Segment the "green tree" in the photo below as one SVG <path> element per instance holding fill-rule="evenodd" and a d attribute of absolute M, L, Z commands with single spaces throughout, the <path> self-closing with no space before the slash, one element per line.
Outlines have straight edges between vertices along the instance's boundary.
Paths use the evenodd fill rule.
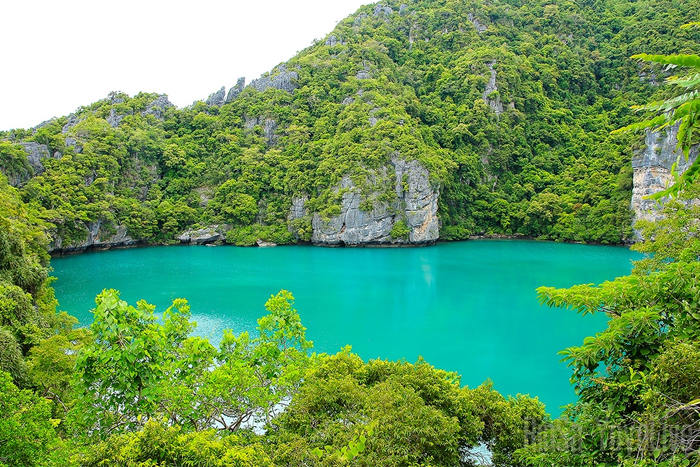
<path fill-rule="evenodd" d="M 178 299 L 164 312 L 162 325 L 154 315 L 154 306 L 140 300 L 135 308 L 120 299 L 116 290 L 105 290 L 96 297 L 93 322 L 90 327 L 94 340 L 82 349 L 76 362 L 75 383 L 77 392 L 79 423 L 87 428 L 87 435 L 106 436 L 116 431 L 128 431 L 142 427 L 144 423 L 158 411 L 158 390 L 168 366 L 172 364 L 194 324 L 189 321 L 189 307 L 186 301 Z"/>
<path fill-rule="evenodd" d="M 54 422 L 51 418 L 51 406 L 49 402 L 28 390 L 19 389 L 12 383 L 12 377 L 7 373 L 0 370 L 0 467 L 32 467 L 62 465 L 57 459 L 62 443 L 54 429 Z"/>
<path fill-rule="evenodd" d="M 685 74 L 678 76 L 674 75 L 666 79 L 667 84 L 678 87 L 673 97 L 664 100 L 651 102 L 647 104 L 635 106 L 638 111 L 661 114 L 655 117 L 636 123 L 632 124 L 615 131 L 620 132 L 648 129 L 658 131 L 674 125 L 678 125 L 678 147 L 687 160 L 692 145 L 698 143 L 697 136 L 693 134 L 700 126 L 700 55 L 686 54 L 664 55 L 643 53 L 631 56 L 637 59 L 665 65 L 670 69 L 683 66 L 686 70 Z M 653 195 L 657 199 L 670 195 L 677 195 L 688 183 L 695 179 L 700 168 L 700 160 L 696 160 L 690 166 L 678 179 L 673 185 Z M 685 29 L 699 26 L 698 23 L 689 23 L 680 27 Z"/>

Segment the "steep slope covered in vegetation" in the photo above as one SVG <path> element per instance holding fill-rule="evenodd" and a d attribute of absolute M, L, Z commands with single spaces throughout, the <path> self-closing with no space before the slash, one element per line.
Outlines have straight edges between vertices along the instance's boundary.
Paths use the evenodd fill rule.
<path fill-rule="evenodd" d="M 280 242 L 354 243 L 421 242 L 443 239 L 458 239 L 477 234 L 514 234 L 565 240 L 619 243 L 630 236 L 631 138 L 609 137 L 610 130 L 631 122 L 629 104 L 643 101 L 658 90 L 662 72 L 627 58 L 641 51 L 660 53 L 693 51 L 700 41 L 698 31 L 677 29 L 700 6 L 695 2 L 658 1 L 544 2 L 431 1 L 390 2 L 366 6 L 340 23 L 331 34 L 244 88 L 236 86 L 225 99 L 222 91 L 179 111 L 162 96 L 144 93 L 132 98 L 120 93 L 31 130 L 6 131 L 1 151 L 4 173 L 21 188 L 23 200 L 40 208 L 43 218 L 54 225 L 54 249 L 81 247 L 100 242 L 171 241 L 187 228 L 219 225 L 231 243 L 251 244 L 258 238 Z M 30 154 L 28 165 L 21 158 L 22 148 Z"/>

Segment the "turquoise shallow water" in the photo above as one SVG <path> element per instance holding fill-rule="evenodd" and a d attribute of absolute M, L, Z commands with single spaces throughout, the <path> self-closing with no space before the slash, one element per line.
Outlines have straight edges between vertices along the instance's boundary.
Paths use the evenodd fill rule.
<path fill-rule="evenodd" d="M 237 332 L 255 329 L 256 319 L 265 314 L 264 302 L 281 288 L 292 291 L 303 322 L 316 351 L 334 353 L 347 344 L 363 358 L 405 359 L 412 363 L 420 355 L 436 367 L 461 373 L 462 383 L 474 387 L 490 377 L 496 389 L 505 394 L 529 393 L 545 402 L 550 413 L 558 415 L 560 406 L 574 401 L 575 396 L 568 382 L 570 372 L 557 354 L 558 350 L 581 343 L 584 337 L 604 329 L 605 316 L 580 316 L 571 311 L 538 306 L 535 289 L 542 285 L 565 287 L 580 283 L 597 283 L 630 273 L 633 253 L 624 248 L 527 241 L 484 240 L 441 244 L 423 248 L 323 248 L 307 246 L 256 248 L 182 246 L 113 250 L 52 259 L 59 308 L 78 317 L 83 324 L 89 324 L 95 295 L 105 288 L 119 289 L 123 299 L 133 304 L 143 298 L 163 311 L 174 298 L 188 298 L 199 333 L 217 342 L 224 328 Z"/>

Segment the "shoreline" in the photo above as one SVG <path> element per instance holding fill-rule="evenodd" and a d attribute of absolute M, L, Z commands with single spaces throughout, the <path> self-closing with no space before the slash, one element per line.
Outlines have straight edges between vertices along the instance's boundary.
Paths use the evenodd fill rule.
<path fill-rule="evenodd" d="M 522 235 L 515 235 L 495 234 L 493 235 L 472 235 L 467 238 L 459 240 L 452 240 L 438 239 L 432 242 L 412 243 L 369 243 L 352 245 L 342 244 L 328 244 L 308 242 L 302 242 L 283 244 L 257 244 L 248 246 L 237 246 L 243 248 L 270 248 L 280 246 L 311 246 L 323 248 L 373 248 L 377 249 L 390 248 L 421 248 L 450 243 L 485 240 L 511 240 L 516 241 L 520 240 L 529 241 L 588 245 L 597 246 L 632 247 L 636 242 L 630 241 L 613 244 L 596 242 L 585 242 L 570 240 L 554 240 Z M 237 245 L 230 244 L 220 241 L 205 243 L 189 242 L 157 243 L 151 243 L 146 240 L 140 240 L 122 244 L 114 244 L 110 245 L 100 244 L 94 244 L 82 248 L 58 249 L 48 252 L 50 258 L 76 255 L 86 253 L 135 248 L 158 247 L 195 246 L 220 247 L 236 247 Z"/>

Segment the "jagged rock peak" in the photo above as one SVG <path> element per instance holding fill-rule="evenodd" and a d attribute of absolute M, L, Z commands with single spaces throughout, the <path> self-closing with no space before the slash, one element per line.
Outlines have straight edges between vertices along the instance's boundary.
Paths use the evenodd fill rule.
<path fill-rule="evenodd" d="M 229 103 L 233 101 L 242 92 L 245 87 L 245 77 L 240 77 L 237 81 L 236 85 L 230 89 L 226 98 L 225 103 Z"/>
<path fill-rule="evenodd" d="M 163 94 L 158 96 L 155 100 L 148 104 L 147 109 L 141 114 L 145 115 L 149 114 L 154 116 L 159 119 L 161 119 L 163 113 L 166 109 L 172 107 L 176 107 L 169 100 L 166 94 Z"/>
<path fill-rule="evenodd" d="M 219 106 L 223 105 L 226 101 L 226 97 L 225 86 L 222 86 L 221 89 L 216 92 L 211 94 L 206 101 L 207 106 Z"/>

